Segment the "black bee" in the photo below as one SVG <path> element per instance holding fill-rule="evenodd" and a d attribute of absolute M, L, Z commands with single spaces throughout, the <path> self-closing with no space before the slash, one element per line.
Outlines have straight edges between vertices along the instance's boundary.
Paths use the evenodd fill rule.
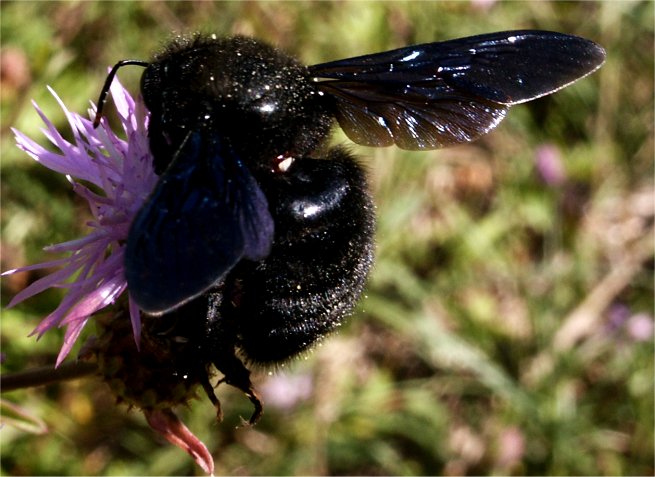
<path fill-rule="evenodd" d="M 159 182 L 133 222 L 127 239 L 125 265 L 129 294 L 144 312 L 155 316 L 191 344 L 194 351 L 184 359 L 185 366 L 216 366 L 225 376 L 224 380 L 246 392 L 257 408 L 251 422 L 261 415 L 261 404 L 251 384 L 248 370 L 241 360 L 262 364 L 280 363 L 305 350 L 340 325 L 358 300 L 373 260 L 374 210 L 362 168 L 345 149 L 325 146 L 335 118 L 353 142 L 368 146 L 396 146 L 412 150 L 432 149 L 472 141 L 494 128 L 505 116 L 510 106 L 554 92 L 596 70 L 604 62 L 605 51 L 593 42 L 573 36 L 543 31 L 510 31 L 409 47 L 306 67 L 288 55 L 264 43 L 244 37 L 225 38 L 197 36 L 177 39 L 150 62 L 126 60 L 114 66 L 101 93 L 96 125 L 110 84 L 118 68 L 130 64 L 145 66 L 140 89 L 150 114 L 149 141 Z M 206 379 L 202 382 L 214 402 L 218 404 Z"/>

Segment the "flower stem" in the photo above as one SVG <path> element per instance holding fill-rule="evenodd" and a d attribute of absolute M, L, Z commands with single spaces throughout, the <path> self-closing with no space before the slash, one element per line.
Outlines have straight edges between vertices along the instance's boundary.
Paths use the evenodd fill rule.
<path fill-rule="evenodd" d="M 2 393 L 24 388 L 46 385 L 62 381 L 77 379 L 93 374 L 97 372 L 97 367 L 96 363 L 79 362 L 74 363 L 67 363 L 55 368 L 51 366 L 46 366 L 25 371 L 2 375 L 0 377 L 0 391 Z"/>

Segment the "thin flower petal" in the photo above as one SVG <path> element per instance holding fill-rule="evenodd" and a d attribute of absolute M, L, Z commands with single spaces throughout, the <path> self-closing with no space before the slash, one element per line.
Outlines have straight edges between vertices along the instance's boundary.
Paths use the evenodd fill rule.
<path fill-rule="evenodd" d="M 86 236 L 46 247 L 45 251 L 70 254 L 64 258 L 8 271 L 3 275 L 26 271 L 55 267 L 59 269 L 37 280 L 15 296 L 10 307 L 49 288 L 67 288 L 67 293 L 54 311 L 44 318 L 31 334 L 40 336 L 55 326 L 66 326 L 65 338 L 57 361 L 58 365 L 69 353 L 91 315 L 114 303 L 127 287 L 124 275 L 124 246 L 132 220 L 154 187 L 158 179 L 153 170 L 147 130 L 148 118 L 141 100 L 135 101 L 117 79 L 110 88 L 127 140 L 118 137 L 104 120 L 99 128 L 94 128 L 91 120 L 68 110 L 63 102 L 53 90 L 49 89 L 65 115 L 72 133 L 72 142 L 66 139 L 38 106 L 33 103 L 45 126 L 44 133 L 48 141 L 55 145 L 59 151 L 51 152 L 22 133 L 14 130 L 17 146 L 42 165 L 67 177 L 75 193 L 87 202 L 92 218 L 86 223 L 90 230 Z M 137 346 L 140 335 L 140 314 L 135 304 L 128 299 L 131 322 Z"/>
<path fill-rule="evenodd" d="M 70 262 L 70 257 L 66 257 L 64 258 L 40 263 L 8 270 L 1 273 L 0 276 L 6 276 L 22 272 L 54 267 Z"/>
<path fill-rule="evenodd" d="M 16 294 L 7 306 L 9 308 L 49 288 L 58 286 L 70 277 L 77 271 L 77 267 L 69 265 L 34 282 L 20 292 Z M 52 265 L 58 265 L 71 261 L 71 257 L 68 258 L 20 268 L 3 273 L 3 275 L 13 272 L 20 272 L 50 267 Z"/>
<path fill-rule="evenodd" d="M 144 410 L 145 417 L 150 426 L 159 433 L 171 443 L 186 451 L 207 474 L 213 475 L 214 469 L 214 462 L 211 454 L 206 447 L 177 417 L 173 412 L 168 410 Z"/>
<path fill-rule="evenodd" d="M 68 355 L 80 334 L 88 319 L 88 317 L 83 320 L 79 320 L 70 324 L 67 328 L 64 339 L 64 343 L 61 348 L 56 361 L 55 367 L 58 367 Z"/>
<path fill-rule="evenodd" d="M 98 232 L 94 232 L 82 238 L 56 244 L 50 245 L 43 248 L 44 251 L 55 253 L 69 251 L 73 251 L 78 250 L 93 242 L 98 240 L 100 233 Z M 22 267 L 21 271 L 29 269 L 27 267 Z"/>
<path fill-rule="evenodd" d="M 56 309 L 42 320 L 39 324 L 29 335 L 30 336 L 36 335 L 38 339 L 47 331 L 57 326 L 65 316 L 68 310 L 79 298 L 77 294 L 69 293 L 62 300 Z"/>
<path fill-rule="evenodd" d="M 128 301 L 129 310 L 133 331 L 134 336 L 137 349 L 139 349 L 141 333 L 141 318 L 139 309 L 136 303 L 130 297 Z"/>
<path fill-rule="evenodd" d="M 66 316 L 62 321 L 62 324 L 67 324 L 90 315 L 114 302 L 117 296 L 121 294 L 125 289 L 125 283 L 119 278 L 102 285 L 97 289 L 87 294 L 73 307 L 69 310 Z"/>

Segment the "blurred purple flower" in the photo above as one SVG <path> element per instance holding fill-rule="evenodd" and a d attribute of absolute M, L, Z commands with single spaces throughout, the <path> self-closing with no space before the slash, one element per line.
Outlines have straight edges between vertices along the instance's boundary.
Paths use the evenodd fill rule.
<path fill-rule="evenodd" d="M 638 342 L 654 340 L 655 325 L 653 316 L 645 312 L 639 313 L 634 313 L 624 304 L 618 303 L 612 305 L 608 311 L 608 318 L 606 326 L 606 330 L 610 333 L 622 333 L 622 336 Z"/>
<path fill-rule="evenodd" d="M 544 183 L 551 186 L 561 186 L 566 180 L 566 172 L 564 167 L 559 149 L 555 146 L 551 144 L 545 144 L 537 148 L 535 155 L 535 166 L 539 176 Z"/>
<path fill-rule="evenodd" d="M 491 10 L 491 9 L 497 2 L 497 0 L 471 0 L 470 3 L 473 8 L 479 10 L 486 11 Z"/>
<path fill-rule="evenodd" d="M 520 428 L 512 426 L 505 429 L 499 434 L 498 451 L 495 464 L 503 470 L 511 470 L 521 462 L 525 455 L 526 451 L 526 439 L 524 433 Z"/>
<path fill-rule="evenodd" d="M 641 342 L 653 340 L 654 336 L 654 330 L 655 328 L 653 318 L 652 316 L 646 313 L 639 313 L 632 316 L 627 323 L 627 333 L 633 340 Z"/>
<path fill-rule="evenodd" d="M 297 405 L 300 401 L 308 399 L 311 395 L 313 388 L 313 382 L 312 377 L 308 374 L 293 375 L 277 374 L 268 379 L 261 388 L 264 400 L 271 406 L 283 410 L 288 411 Z"/>
<path fill-rule="evenodd" d="M 625 305 L 620 303 L 616 303 L 610 306 L 608 311 L 608 315 L 607 330 L 610 332 L 616 332 L 621 329 L 622 329 L 625 324 L 629 318 L 631 314 L 630 309 Z"/>
<path fill-rule="evenodd" d="M 60 152 L 51 152 L 17 130 L 13 130 L 18 146 L 43 166 L 65 175 L 76 193 L 87 201 L 93 218 L 87 224 L 90 228 L 89 234 L 82 238 L 46 247 L 47 252 L 68 253 L 68 257 L 6 271 L 2 275 L 39 269 L 58 267 L 55 271 L 33 283 L 15 296 L 8 306 L 13 306 L 49 288 L 67 288 L 68 292 L 58 307 L 41 322 L 32 333 L 41 336 L 48 330 L 57 326 L 66 326 L 64 342 L 57 359 L 57 367 L 68 354 L 91 315 L 115 302 L 126 289 L 123 264 L 124 244 L 132 219 L 155 185 L 157 178 L 153 171 L 147 136 L 147 120 L 145 110 L 141 102 L 137 103 L 118 81 L 114 79 L 111 91 L 127 140 L 120 139 L 104 120 L 97 129 L 93 128 L 92 121 L 68 110 L 53 90 L 49 89 L 63 110 L 72 130 L 74 143 L 68 142 L 34 102 L 34 107 L 46 126 L 44 133 L 48 140 L 58 148 Z M 138 346 L 140 334 L 140 315 L 137 307 L 130 299 L 129 308 L 135 340 Z M 95 186 L 90 189 L 80 181 Z M 93 108 L 88 114 L 94 115 Z"/>

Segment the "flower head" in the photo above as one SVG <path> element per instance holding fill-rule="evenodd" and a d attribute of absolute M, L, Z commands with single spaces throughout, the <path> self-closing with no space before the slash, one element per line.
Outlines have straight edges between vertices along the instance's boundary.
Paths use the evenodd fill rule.
<path fill-rule="evenodd" d="M 59 152 L 51 152 L 20 132 L 13 129 L 18 146 L 43 166 L 65 175 L 76 193 L 88 202 L 92 218 L 87 224 L 90 232 L 85 237 L 46 247 L 46 252 L 69 253 L 63 258 L 7 271 L 3 275 L 44 268 L 59 267 L 56 271 L 36 281 L 15 296 L 8 306 L 14 305 L 49 288 L 67 288 L 68 292 L 57 308 L 42 321 L 32 333 L 40 336 L 53 327 L 66 326 L 64 342 L 57 359 L 58 366 L 67 356 L 88 320 L 96 312 L 114 303 L 127 287 L 123 266 L 124 244 L 133 218 L 154 187 L 157 177 L 153 171 L 147 136 L 147 118 L 142 103 L 135 101 L 116 79 L 112 84 L 111 91 L 127 141 L 119 138 L 104 121 L 95 130 L 92 121 L 68 110 L 53 90 L 49 89 L 62 108 L 72 130 L 73 142 L 67 141 L 34 102 L 34 106 L 46 126 L 44 132 L 48 140 L 58 148 Z M 138 345 L 140 333 L 140 315 L 137 307 L 130 299 L 129 309 L 135 339 Z"/>
<path fill-rule="evenodd" d="M 104 121 L 95 129 L 92 121 L 69 111 L 53 90 L 49 90 L 62 108 L 72 130 L 73 142 L 66 141 L 35 103 L 34 105 L 46 126 L 44 132 L 49 141 L 58 148 L 60 152 L 51 152 L 15 129 L 17 145 L 43 166 L 66 176 L 75 192 L 87 201 L 92 217 L 87 223 L 90 231 L 85 237 L 47 247 L 46 251 L 69 254 L 63 258 L 7 271 L 3 275 L 32 270 L 57 267 L 56 271 L 38 280 L 16 295 L 8 306 L 12 306 L 49 288 L 66 288 L 68 292 L 58 307 L 43 320 L 32 333 L 40 336 L 53 327 L 66 326 L 64 342 L 57 359 L 58 366 L 69 353 L 85 325 L 94 313 L 113 304 L 127 288 L 124 270 L 124 249 L 131 223 L 158 180 L 153 168 L 147 133 L 148 119 L 143 103 L 135 99 L 114 79 L 110 90 L 127 140 L 120 139 Z M 162 337 L 150 329 L 157 320 L 145 321 L 144 342 L 140 351 L 129 345 L 133 337 L 138 347 L 141 337 L 142 326 L 139 308 L 128 296 L 128 308 L 121 307 L 98 321 L 100 336 L 86 349 L 97 357 L 99 371 L 120 402 L 124 401 L 141 408 L 150 426 L 169 441 L 189 453 L 207 473 L 212 474 L 214 467 L 213 459 L 206 447 L 173 413 L 172 406 L 186 402 L 195 395 L 194 389 L 201 382 L 211 390 L 204 365 L 200 367 L 205 374 L 201 376 L 187 372 L 177 372 L 175 340 L 161 342 Z M 88 114 L 94 118 L 95 111 L 93 107 Z"/>

